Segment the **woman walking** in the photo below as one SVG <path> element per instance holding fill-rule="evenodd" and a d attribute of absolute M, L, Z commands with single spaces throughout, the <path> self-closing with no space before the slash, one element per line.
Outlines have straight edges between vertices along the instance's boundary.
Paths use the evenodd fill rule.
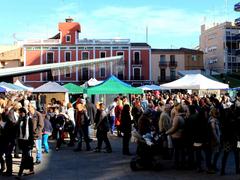
<path fill-rule="evenodd" d="M 22 174 L 24 169 L 28 169 L 30 170 L 30 174 L 34 174 L 34 171 L 33 158 L 31 154 L 31 149 L 32 151 L 34 143 L 33 134 L 33 125 L 32 121 L 27 114 L 26 109 L 24 108 L 20 108 L 19 111 L 19 119 L 17 125 L 18 128 L 17 137 L 19 143 L 19 147 L 22 151 L 22 157 L 17 179 L 21 179 Z"/>
<path fill-rule="evenodd" d="M 127 104 L 126 103 L 123 107 L 123 109 L 121 115 L 121 131 L 123 134 L 123 147 L 122 151 L 123 155 L 131 155 L 129 151 L 129 143 L 131 136 L 132 122 L 130 112 L 130 106 Z"/>

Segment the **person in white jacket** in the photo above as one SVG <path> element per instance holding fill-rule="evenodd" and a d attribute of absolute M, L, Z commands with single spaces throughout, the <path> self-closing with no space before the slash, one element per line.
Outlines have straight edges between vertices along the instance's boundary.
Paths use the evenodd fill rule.
<path fill-rule="evenodd" d="M 67 130 L 69 134 L 70 138 L 70 142 L 69 142 L 68 146 L 74 146 L 74 139 L 75 141 L 74 132 L 76 124 L 75 119 L 75 114 L 74 109 L 72 105 L 73 104 L 69 102 L 67 105 L 67 123 L 65 125 L 65 130 Z"/>

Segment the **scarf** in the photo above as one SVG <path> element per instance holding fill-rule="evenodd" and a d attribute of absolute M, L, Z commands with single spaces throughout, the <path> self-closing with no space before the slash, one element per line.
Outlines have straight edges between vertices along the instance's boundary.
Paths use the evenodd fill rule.
<path fill-rule="evenodd" d="M 21 121 L 20 124 L 20 134 L 19 139 L 28 140 L 29 138 L 29 125 L 28 121 L 29 123 L 29 118 L 27 117 L 26 119 Z"/>

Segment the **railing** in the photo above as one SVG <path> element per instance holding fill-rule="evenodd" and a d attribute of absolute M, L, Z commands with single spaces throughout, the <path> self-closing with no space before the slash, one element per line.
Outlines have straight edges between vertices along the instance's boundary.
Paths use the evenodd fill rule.
<path fill-rule="evenodd" d="M 142 61 L 141 60 L 135 61 L 137 60 L 132 60 L 132 65 L 142 65 Z"/>
<path fill-rule="evenodd" d="M 20 44 L 24 44 L 22 45 L 27 44 L 60 44 L 60 39 L 49 39 L 43 40 L 45 39 L 40 39 L 38 40 L 29 40 L 19 41 L 16 43 Z"/>
<path fill-rule="evenodd" d="M 175 61 L 170 61 L 169 63 L 169 67 L 177 67 L 177 62 Z"/>
<path fill-rule="evenodd" d="M 234 50 L 236 51 L 236 55 L 240 55 L 240 49 L 239 49 Z"/>
<path fill-rule="evenodd" d="M 130 39 L 81 39 L 77 41 L 77 44 L 130 44 Z"/>
<path fill-rule="evenodd" d="M 169 82 L 175 80 L 176 80 L 176 75 L 175 77 L 171 76 L 173 77 L 169 76 L 162 77 L 164 76 L 162 76 L 158 76 L 158 82 L 163 82 L 161 83 Z"/>
<path fill-rule="evenodd" d="M 165 61 L 160 61 L 159 63 L 159 67 L 167 67 L 168 63 Z"/>
<path fill-rule="evenodd" d="M 132 76 L 131 75 L 130 80 L 144 80 L 144 76 Z"/>

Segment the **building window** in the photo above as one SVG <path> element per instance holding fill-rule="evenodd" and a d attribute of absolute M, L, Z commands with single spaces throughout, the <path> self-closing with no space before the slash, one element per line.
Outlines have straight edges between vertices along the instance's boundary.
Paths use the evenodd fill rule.
<path fill-rule="evenodd" d="M 83 67 L 82 70 L 82 80 L 85 80 L 83 81 L 88 80 L 89 80 L 89 71 L 87 67 Z"/>
<path fill-rule="evenodd" d="M 174 69 L 170 69 L 170 80 L 175 80 L 176 78 L 176 70 Z"/>
<path fill-rule="evenodd" d="M 71 42 L 71 35 L 66 35 L 66 42 Z"/>
<path fill-rule="evenodd" d="M 71 52 L 65 52 L 65 62 L 71 61 Z"/>
<path fill-rule="evenodd" d="M 101 51 L 100 54 L 100 58 L 105 58 L 106 56 L 106 52 L 105 51 Z"/>
<path fill-rule="evenodd" d="M 88 60 L 89 58 L 89 52 L 82 52 L 82 60 Z"/>
<path fill-rule="evenodd" d="M 140 52 L 134 52 L 134 60 L 135 64 L 140 64 Z"/>
<path fill-rule="evenodd" d="M 166 79 L 166 70 L 165 69 L 161 69 L 160 72 L 160 79 L 161 81 L 165 81 Z"/>
<path fill-rule="evenodd" d="M 65 70 L 65 78 L 71 78 L 71 67 L 66 67 Z"/>
<path fill-rule="evenodd" d="M 164 55 L 160 55 L 160 62 L 166 62 L 166 56 Z"/>
<path fill-rule="evenodd" d="M 175 63 L 175 55 L 170 55 L 170 63 Z"/>
<path fill-rule="evenodd" d="M 101 66 L 100 69 L 100 77 L 106 77 L 106 68 L 103 66 Z"/>
<path fill-rule="evenodd" d="M 141 68 L 134 68 L 133 71 L 133 80 L 141 80 Z"/>
<path fill-rule="evenodd" d="M 123 80 L 124 80 L 124 77 L 123 68 L 118 68 L 117 75 L 118 79 Z"/>
<path fill-rule="evenodd" d="M 47 64 L 53 63 L 54 57 L 54 53 L 52 52 L 47 52 L 46 63 Z"/>
<path fill-rule="evenodd" d="M 196 55 L 192 55 L 192 61 L 197 61 L 197 56 Z"/>
<path fill-rule="evenodd" d="M 54 62 L 54 53 L 52 52 L 47 52 L 46 57 L 46 64 L 50 64 Z M 46 72 L 46 76 L 44 77 L 43 75 L 43 80 L 50 81 L 54 80 L 53 79 L 52 71 L 50 70 Z"/>
<path fill-rule="evenodd" d="M 124 63 L 124 52 L 123 51 L 119 51 L 115 54 L 118 56 L 123 56 L 123 59 L 119 61 L 118 61 L 117 65 L 123 65 Z"/>

